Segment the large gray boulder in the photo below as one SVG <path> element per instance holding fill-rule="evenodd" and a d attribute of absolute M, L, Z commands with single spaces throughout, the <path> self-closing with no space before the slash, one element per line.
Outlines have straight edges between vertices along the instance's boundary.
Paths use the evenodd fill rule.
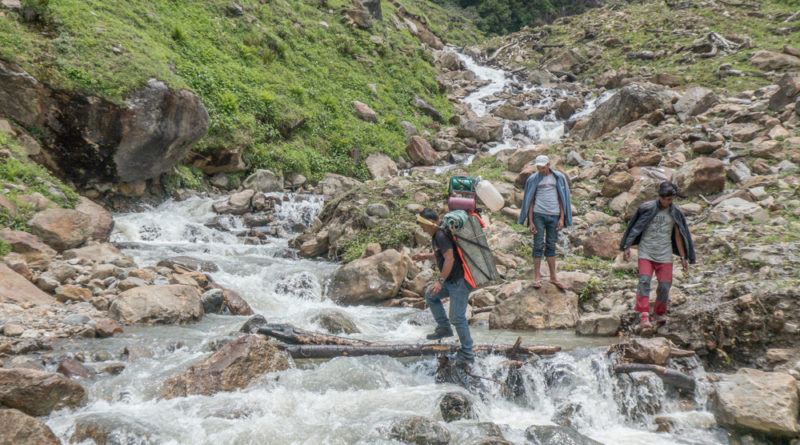
<path fill-rule="evenodd" d="M 800 96 L 800 73 L 787 73 L 778 81 L 779 88 L 770 98 L 768 108 L 773 111 L 780 111 L 785 106 L 796 101 Z"/>
<path fill-rule="evenodd" d="M 796 380 L 789 373 L 775 372 L 768 372 L 752 369 L 742 368 L 736 374 L 723 376 L 716 386 L 715 415 L 719 424 L 733 429 L 761 433 L 776 437 L 792 437 L 800 433 L 800 424 L 798 424 L 798 389 Z"/>
<path fill-rule="evenodd" d="M 87 182 L 93 179 L 102 181 L 133 182 L 154 178 L 171 170 L 207 132 L 210 121 L 208 113 L 197 95 L 187 90 L 173 90 L 160 80 L 150 79 L 144 87 L 134 92 L 122 106 L 97 97 L 52 90 L 15 65 L 0 61 L 0 115 L 8 116 L 24 126 L 35 126 L 43 129 L 51 135 L 52 145 L 44 147 L 50 167 L 79 182 Z"/>
<path fill-rule="evenodd" d="M 81 385 L 60 374 L 33 369 L 23 368 L 0 369 L 0 405 L 16 409 L 33 416 L 42 416 L 47 415 L 52 411 L 67 407 L 76 407 L 82 404 L 85 398 L 85 390 Z"/>
<path fill-rule="evenodd" d="M 185 285 L 153 285 L 136 287 L 119 294 L 109 308 L 109 315 L 119 321 L 127 323 L 181 323 L 200 319 L 204 315 L 201 294 L 197 287 Z"/>
<path fill-rule="evenodd" d="M 75 207 L 76 210 L 89 216 L 91 231 L 89 239 L 105 243 L 109 241 L 110 235 L 114 226 L 114 222 L 112 214 L 102 206 L 85 197 L 81 197 L 80 201 Z"/>
<path fill-rule="evenodd" d="M 672 111 L 672 99 L 675 94 L 665 87 L 645 82 L 635 82 L 627 85 L 621 89 L 612 97 L 598 106 L 586 119 L 585 125 L 573 133 L 573 135 L 585 140 L 595 139 L 617 128 L 639 119 L 652 112 L 659 110 L 668 112 Z"/>
<path fill-rule="evenodd" d="M 390 249 L 368 257 L 353 261 L 339 268 L 333 276 L 328 292 L 332 299 L 339 303 L 349 305 L 378 303 L 396 296 L 407 274 L 409 263 L 406 257 L 394 249 Z"/>
<path fill-rule="evenodd" d="M 712 194 L 721 192 L 725 189 L 726 175 L 725 166 L 723 162 L 715 158 L 701 157 L 687 163 L 674 173 L 674 182 L 678 187 L 681 194 Z"/>
<path fill-rule="evenodd" d="M 397 176 L 399 171 L 396 163 L 387 155 L 380 153 L 372 153 L 366 158 L 365 163 L 370 174 L 373 179 L 388 179 L 392 177 Z"/>
<path fill-rule="evenodd" d="M 502 301 L 494 307 L 489 318 L 489 329 L 509 329 L 530 330 L 574 328 L 579 317 L 578 310 L 578 295 L 571 291 L 564 292 L 545 280 L 541 288 L 537 289 L 533 287 L 533 281 L 520 280 L 509 283 L 501 287 L 496 294 L 497 301 Z"/>
<path fill-rule="evenodd" d="M 488 116 L 472 119 L 467 119 L 461 122 L 458 128 L 458 136 L 464 138 L 473 138 L 480 142 L 498 141 L 502 139 L 502 133 L 504 125 L 502 121 Z"/>

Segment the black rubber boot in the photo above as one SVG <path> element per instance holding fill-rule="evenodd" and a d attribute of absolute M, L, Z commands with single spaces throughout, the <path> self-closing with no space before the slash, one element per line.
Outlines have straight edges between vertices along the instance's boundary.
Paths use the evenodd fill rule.
<path fill-rule="evenodd" d="M 442 338 L 449 337 L 455 335 L 450 327 L 445 328 L 437 327 L 433 333 L 426 336 L 427 340 L 438 340 Z"/>

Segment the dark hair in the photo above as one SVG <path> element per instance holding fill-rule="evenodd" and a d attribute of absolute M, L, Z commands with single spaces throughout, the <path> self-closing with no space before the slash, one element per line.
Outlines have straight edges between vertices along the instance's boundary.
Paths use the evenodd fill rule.
<path fill-rule="evenodd" d="M 678 189 L 676 185 L 668 181 L 664 181 L 659 185 L 658 192 L 659 197 L 667 197 L 676 196 L 678 193 Z"/>
<path fill-rule="evenodd" d="M 439 219 L 438 213 L 434 210 L 430 208 L 425 208 L 419 213 L 422 217 L 432 221 L 438 221 Z"/>

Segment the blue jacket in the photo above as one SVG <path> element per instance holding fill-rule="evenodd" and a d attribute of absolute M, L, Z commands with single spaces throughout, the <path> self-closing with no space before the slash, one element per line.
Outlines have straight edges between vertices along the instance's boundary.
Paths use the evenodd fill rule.
<path fill-rule="evenodd" d="M 555 175 L 557 190 L 560 202 L 563 208 L 564 214 L 564 227 L 572 226 L 572 215 L 569 186 L 566 179 L 563 174 L 551 169 L 551 174 Z M 529 209 L 534 203 L 537 186 L 544 177 L 537 172 L 527 178 L 524 193 L 521 212 L 517 222 L 522 225 L 526 224 Z"/>
<path fill-rule="evenodd" d="M 659 210 L 658 205 L 658 199 L 650 201 L 647 201 L 640 206 L 628 224 L 619 246 L 620 250 L 624 250 L 633 245 L 638 245 L 645 230 Z M 688 223 L 685 216 L 678 206 L 671 204 L 669 208 L 669 212 L 682 239 L 687 260 L 690 264 L 694 264 L 696 260 L 696 255 L 691 234 L 688 227 Z M 675 255 L 680 255 L 677 246 L 676 236 L 673 233 L 672 240 L 672 250 Z"/>

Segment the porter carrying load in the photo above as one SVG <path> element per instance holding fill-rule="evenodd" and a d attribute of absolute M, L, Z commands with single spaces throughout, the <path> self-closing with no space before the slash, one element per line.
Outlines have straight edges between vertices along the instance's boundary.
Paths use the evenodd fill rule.
<path fill-rule="evenodd" d="M 485 224 L 478 214 L 474 212 L 468 214 L 465 210 L 455 210 L 446 214 L 443 218 L 443 223 L 455 241 L 456 249 L 463 263 L 465 279 L 472 288 L 476 288 L 500 279 L 494 259 L 486 237 L 483 231 Z"/>

